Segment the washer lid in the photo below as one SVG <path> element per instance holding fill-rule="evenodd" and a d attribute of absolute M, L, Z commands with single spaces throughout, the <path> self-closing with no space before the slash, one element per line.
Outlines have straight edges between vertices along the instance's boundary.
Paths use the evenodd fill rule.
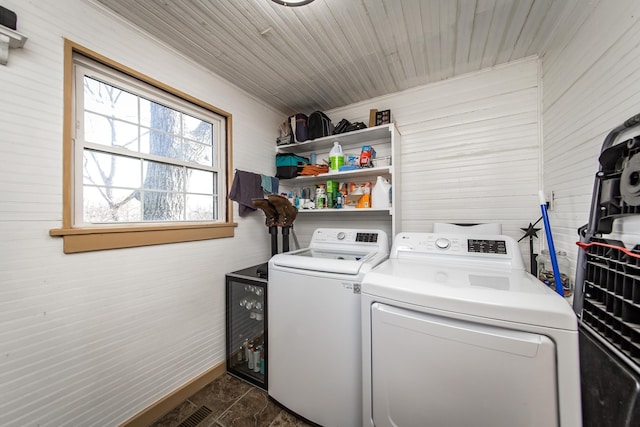
<path fill-rule="evenodd" d="M 518 323 L 577 331 L 577 319 L 570 305 L 563 298 L 527 272 L 522 270 L 483 268 L 475 264 L 471 267 L 459 262 L 440 262 L 436 264 L 423 261 L 400 259 L 389 259 L 364 276 L 361 293 L 423 307 Z"/>
<path fill-rule="evenodd" d="M 335 251 L 308 248 L 290 252 L 274 255 L 270 261 L 273 266 L 305 270 L 353 275 L 359 274 L 364 264 L 372 262 L 376 256 L 376 252 Z"/>
<path fill-rule="evenodd" d="M 321 273 L 332 273 L 356 276 L 369 271 L 389 256 L 388 239 L 385 231 L 372 229 L 353 229 L 319 228 L 314 231 L 309 248 L 274 255 L 269 262 L 270 268 L 275 267 L 314 271 Z"/>

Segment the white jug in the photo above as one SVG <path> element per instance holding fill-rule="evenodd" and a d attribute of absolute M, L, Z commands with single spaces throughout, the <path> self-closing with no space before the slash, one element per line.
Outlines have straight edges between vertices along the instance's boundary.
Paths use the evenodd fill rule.
<path fill-rule="evenodd" d="M 373 209 L 385 209 L 391 207 L 391 185 L 383 176 L 378 176 L 374 187 L 372 191 L 372 201 L 371 201 Z"/>
<path fill-rule="evenodd" d="M 333 173 L 338 172 L 340 168 L 344 165 L 344 155 L 341 147 L 338 141 L 334 141 L 334 145 L 329 153 L 329 163 L 330 161 L 329 173 Z"/>

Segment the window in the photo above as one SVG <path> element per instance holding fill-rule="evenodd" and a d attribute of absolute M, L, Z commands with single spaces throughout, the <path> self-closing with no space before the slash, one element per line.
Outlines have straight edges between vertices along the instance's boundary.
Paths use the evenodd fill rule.
<path fill-rule="evenodd" d="M 65 72 L 65 155 L 64 212 L 62 229 L 51 230 L 51 235 L 65 237 L 65 253 L 233 236 L 233 225 L 226 197 L 229 173 L 230 115 L 137 73 L 67 41 Z"/>
<path fill-rule="evenodd" d="M 216 188 L 219 188 L 220 148 L 224 139 L 224 119 L 219 116 L 167 97 L 159 96 L 156 90 L 116 79 L 112 70 L 87 61 L 84 57 L 75 57 L 74 61 L 75 93 L 75 120 L 74 149 L 76 176 L 82 174 L 82 185 L 76 188 L 74 199 L 74 225 L 167 221 L 216 221 L 219 217 Z"/>

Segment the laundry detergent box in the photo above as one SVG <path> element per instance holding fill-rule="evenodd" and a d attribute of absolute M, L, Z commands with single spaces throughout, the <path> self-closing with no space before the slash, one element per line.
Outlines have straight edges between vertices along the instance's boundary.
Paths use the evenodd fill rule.
<path fill-rule="evenodd" d="M 349 185 L 348 192 L 346 200 L 346 207 L 357 208 L 371 208 L 371 182 L 350 182 Z"/>

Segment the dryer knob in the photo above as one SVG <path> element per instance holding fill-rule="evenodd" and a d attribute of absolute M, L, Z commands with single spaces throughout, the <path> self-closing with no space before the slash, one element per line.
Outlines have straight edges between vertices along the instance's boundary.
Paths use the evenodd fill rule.
<path fill-rule="evenodd" d="M 450 246 L 450 242 L 448 239 L 444 238 L 437 238 L 435 242 L 437 248 L 442 249 L 448 249 Z"/>
<path fill-rule="evenodd" d="M 337 235 L 337 239 L 339 240 L 343 240 L 345 238 L 346 234 L 343 232 L 339 232 Z"/>

